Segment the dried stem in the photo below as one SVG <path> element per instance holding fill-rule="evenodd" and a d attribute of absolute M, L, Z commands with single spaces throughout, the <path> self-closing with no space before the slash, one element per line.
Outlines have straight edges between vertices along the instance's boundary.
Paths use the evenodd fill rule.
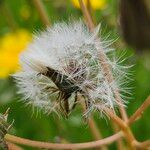
<path fill-rule="evenodd" d="M 102 69 L 107 81 L 110 83 L 113 81 L 113 76 L 111 72 L 111 69 L 107 62 L 108 61 L 107 57 L 103 51 L 104 50 L 100 50 L 99 57 L 102 67 Z M 94 30 L 94 24 L 92 20 L 92 18 L 86 7 L 83 2 L 83 0 L 79 0 L 80 6 L 84 15 L 88 26 L 91 32 L 92 31 Z M 124 105 L 122 105 L 118 108 L 120 108 L 120 112 L 122 117 L 126 122 L 128 119 L 126 111 L 123 106 Z M 119 90 L 116 90 L 114 91 L 116 99 L 121 105 L 122 103 L 122 101 L 120 95 L 118 91 Z M 119 150 L 122 145 L 122 141 L 119 139 L 117 142 L 117 143 L 118 148 Z"/>
<path fill-rule="evenodd" d="M 99 130 L 98 129 L 96 124 L 92 116 L 91 116 L 88 121 L 88 126 L 89 124 L 90 129 L 96 140 L 102 139 L 102 136 Z M 104 145 L 102 145 L 101 148 L 101 150 L 107 150 L 107 147 Z"/>
<path fill-rule="evenodd" d="M 121 119 L 116 115 L 109 109 L 105 108 L 104 110 L 107 115 L 121 128 L 124 134 L 125 135 L 128 142 L 131 150 L 135 150 L 135 146 L 134 143 L 136 140 L 134 137 L 134 136 L 131 131 L 126 122 Z"/>
<path fill-rule="evenodd" d="M 50 25 L 50 21 L 49 20 L 48 15 L 41 0 L 32 0 L 34 5 L 38 12 L 41 19 L 41 20 L 45 26 L 46 26 Z"/>
<path fill-rule="evenodd" d="M 102 138 L 102 137 L 101 133 L 98 128 L 95 122 L 93 117 L 91 115 L 89 119 L 88 117 L 88 124 L 90 128 L 92 134 L 96 141 L 97 140 L 103 139 Z M 83 104 L 84 100 L 83 99 L 82 101 L 83 97 L 79 95 L 78 96 L 80 100 L 81 105 L 84 112 L 86 111 L 86 107 L 84 102 Z M 101 150 L 107 150 L 107 147 L 105 146 L 101 146 Z"/>
<path fill-rule="evenodd" d="M 109 83 L 112 83 L 114 79 L 113 78 L 113 77 L 110 66 L 107 62 L 108 62 L 108 58 L 107 57 L 103 51 L 104 50 L 100 50 L 99 54 L 99 58 L 101 63 L 102 69 L 106 79 Z M 81 8 L 86 20 L 88 26 L 91 32 L 92 31 L 94 30 L 94 24 L 90 15 L 88 11 L 88 10 L 83 2 L 83 0 L 79 0 L 79 3 Z M 128 120 L 127 114 L 125 109 L 122 103 L 122 99 L 121 98 L 118 90 L 115 90 L 114 92 L 116 99 L 118 102 L 119 103 L 121 104 L 119 108 L 122 118 L 126 121 Z"/>
<path fill-rule="evenodd" d="M 145 109 L 149 107 L 150 105 L 150 95 L 144 102 L 137 110 L 129 119 L 128 122 L 128 124 L 131 124 L 137 119 L 141 116 Z"/>
<path fill-rule="evenodd" d="M 117 150 L 122 150 L 122 149 L 124 146 L 124 144 L 121 138 L 116 141 L 117 146 Z M 117 126 L 113 121 L 112 123 L 112 127 L 116 134 L 118 132 L 119 130 L 118 124 Z"/>
<path fill-rule="evenodd" d="M 148 141 L 140 142 L 135 142 L 137 141 L 134 142 L 135 146 L 139 149 L 143 149 L 142 150 L 146 148 L 150 148 L 150 140 L 146 140 Z"/>
<path fill-rule="evenodd" d="M 88 124 L 93 135 L 96 141 L 97 140 L 102 139 L 102 135 L 100 133 L 100 131 L 99 131 L 97 126 L 92 116 L 88 119 Z"/>
<path fill-rule="evenodd" d="M 94 28 L 94 24 L 90 15 L 87 9 L 82 0 L 79 0 L 79 3 L 82 11 L 86 20 L 87 25 L 92 32 Z"/>
<path fill-rule="evenodd" d="M 86 9 L 84 4 L 82 0 L 79 0 L 80 8 L 81 6 L 82 11 L 85 11 L 82 13 L 86 15 L 84 15 L 87 23 L 87 27 L 88 25 L 90 29 L 94 29 L 94 25 L 90 15 L 89 14 L 87 9 Z M 90 118 L 88 122 L 89 125 L 93 135 L 94 135 L 95 139 L 97 140 L 102 138 L 102 137 L 93 119 L 94 118 Z M 84 110 L 84 108 L 83 104 L 81 104 L 83 108 Z M 104 149 L 106 149 L 105 146 Z"/>
<path fill-rule="evenodd" d="M 89 13 L 92 18 L 93 15 L 92 14 L 93 10 L 91 4 L 91 0 L 87 0 L 87 8 Z M 93 18 L 91 19 L 93 20 Z M 95 21 L 91 21 L 93 22 Z"/>
<path fill-rule="evenodd" d="M 87 0 L 87 8 L 92 20 L 93 24 L 95 24 L 95 20 L 94 13 L 91 3 L 91 0 Z"/>
<path fill-rule="evenodd" d="M 89 142 L 83 143 L 67 144 L 55 143 L 51 143 L 36 141 L 31 140 L 23 138 L 8 134 L 6 134 L 5 139 L 6 141 L 18 144 L 34 147 L 39 148 L 56 149 L 83 149 L 90 148 L 99 147 L 103 145 L 108 145 L 117 140 L 123 136 L 122 132 L 119 132 L 113 135 L 108 137 L 101 140 Z"/>

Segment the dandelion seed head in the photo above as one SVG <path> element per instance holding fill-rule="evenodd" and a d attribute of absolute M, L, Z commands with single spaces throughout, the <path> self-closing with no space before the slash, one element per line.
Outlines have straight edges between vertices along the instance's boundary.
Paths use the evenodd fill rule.
<path fill-rule="evenodd" d="M 56 113 L 61 112 L 64 114 L 68 114 L 75 106 L 77 102 L 77 93 L 79 93 L 84 97 L 87 108 L 87 114 L 93 110 L 98 109 L 103 109 L 104 107 L 108 107 L 113 109 L 115 105 L 119 105 L 116 100 L 114 96 L 114 88 L 118 88 L 120 77 L 117 81 L 117 76 L 121 74 L 126 75 L 126 74 L 119 65 L 117 60 L 113 61 L 108 58 L 108 63 L 111 67 L 114 74 L 114 80 L 112 83 L 108 83 L 105 78 L 105 75 L 101 67 L 101 63 L 99 60 L 99 51 L 103 50 L 106 55 L 112 49 L 108 47 L 110 42 L 108 41 L 101 41 L 98 37 L 99 30 L 100 26 L 99 26 L 91 33 L 87 27 L 81 21 L 67 24 L 65 23 L 60 23 L 56 24 L 52 27 L 34 37 L 33 41 L 24 52 L 21 53 L 20 58 L 20 63 L 22 67 L 22 72 L 18 73 L 14 75 L 19 89 L 19 93 L 24 95 L 24 101 L 37 107 L 44 110 L 45 113 L 56 112 Z"/>

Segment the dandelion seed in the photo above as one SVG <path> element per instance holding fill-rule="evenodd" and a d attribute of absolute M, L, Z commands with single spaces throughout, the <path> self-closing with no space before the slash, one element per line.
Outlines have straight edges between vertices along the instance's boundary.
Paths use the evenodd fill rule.
<path fill-rule="evenodd" d="M 74 22 L 69 24 L 63 23 L 59 23 L 48 29 L 35 37 L 33 41 L 25 51 L 21 53 L 20 58 L 20 63 L 22 67 L 22 72 L 18 73 L 14 75 L 16 81 L 19 88 L 19 93 L 24 95 L 24 101 L 37 107 L 44 110 L 44 112 L 48 114 L 53 111 L 57 113 L 60 112 L 67 116 L 76 105 L 78 101 L 78 94 L 80 94 L 84 97 L 87 109 L 86 115 L 93 111 L 91 110 L 102 109 L 102 111 L 104 107 L 114 108 L 114 106 L 121 105 L 115 100 L 114 93 L 114 88 L 119 88 L 115 85 L 118 85 L 116 77 L 112 83 L 108 83 L 105 79 L 105 75 L 102 70 L 101 63 L 98 58 L 99 54 L 99 50 L 104 50 L 107 56 L 107 53 L 110 52 L 109 43 L 110 42 L 98 40 L 99 25 L 92 34 L 85 25 L 81 22 Z M 116 63 L 113 63 L 110 58 L 107 63 L 112 65 L 110 65 L 113 71 L 117 70 L 117 77 L 122 72 Z M 107 45 L 103 43 L 107 43 L 108 47 Z"/>

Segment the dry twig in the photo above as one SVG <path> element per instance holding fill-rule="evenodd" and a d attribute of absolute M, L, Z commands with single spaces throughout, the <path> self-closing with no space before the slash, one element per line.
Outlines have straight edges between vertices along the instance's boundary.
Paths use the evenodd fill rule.
<path fill-rule="evenodd" d="M 113 75 L 112 75 L 110 66 L 106 63 L 107 61 L 107 57 L 103 51 L 101 50 L 100 49 L 100 54 L 99 56 L 103 71 L 106 76 L 106 79 L 109 83 L 113 81 Z M 81 8 L 86 20 L 86 22 L 90 30 L 93 31 L 94 29 L 94 24 L 92 20 L 92 18 L 86 7 L 83 2 L 83 0 L 79 0 L 79 3 Z M 128 119 L 128 117 L 126 111 L 122 105 L 120 107 L 120 112 L 122 116 L 122 117 L 126 122 Z M 114 91 L 116 99 L 118 99 L 116 100 L 120 102 L 118 103 L 122 103 L 122 101 L 118 91 L 116 91 L 118 90 Z M 118 149 L 121 149 L 119 148 L 123 145 L 121 140 L 119 139 L 117 142 Z M 116 126 L 115 131 L 116 133 L 117 131 L 118 130 L 116 125 L 113 126 Z"/>
<path fill-rule="evenodd" d="M 99 55 L 99 57 L 101 64 L 103 72 L 105 75 L 106 79 L 110 84 L 113 80 L 113 76 L 111 72 L 111 69 L 107 62 L 107 57 L 103 51 L 104 50 L 100 50 Z M 92 31 L 94 30 L 94 24 L 90 15 L 86 7 L 83 2 L 83 0 L 79 0 L 79 1 L 81 8 L 86 20 L 86 22 L 91 32 Z M 126 121 L 128 120 L 127 114 L 125 109 L 123 105 L 122 105 L 119 107 L 122 118 Z M 122 101 L 118 90 L 116 90 L 114 91 L 116 99 L 121 105 Z"/>
<path fill-rule="evenodd" d="M 135 143 L 135 146 L 139 149 L 143 149 L 141 150 L 145 149 L 150 148 L 150 140 L 146 140 L 148 141 L 141 142 L 137 142 L 135 141 L 134 145 Z"/>
<path fill-rule="evenodd" d="M 131 150 L 135 150 L 135 145 L 132 143 L 136 141 L 136 139 L 135 139 L 133 134 L 128 126 L 126 122 L 121 119 L 116 115 L 109 109 L 105 108 L 104 110 L 107 115 L 119 126 L 125 135 L 128 142 Z"/>
<path fill-rule="evenodd" d="M 18 137 L 13 135 L 7 134 L 6 133 L 5 140 L 13 143 L 25 145 L 38 148 L 43 148 L 52 149 L 50 148 L 59 149 L 74 149 L 78 148 L 80 149 L 91 148 L 98 147 L 104 145 L 108 145 L 117 140 L 121 137 L 123 136 L 122 133 L 123 132 L 119 132 L 113 135 L 108 137 L 101 140 L 89 142 L 83 143 L 67 144 L 55 143 L 51 143 L 36 141 L 31 140 L 23 138 Z"/>
<path fill-rule="evenodd" d="M 96 122 L 94 120 L 93 116 L 91 115 L 89 119 L 88 117 L 88 121 L 87 119 L 89 127 L 93 136 L 95 139 L 95 140 L 99 140 L 102 139 L 102 135 L 96 124 Z M 84 98 L 83 97 L 79 95 L 78 96 L 80 100 L 80 101 L 83 111 L 86 111 L 86 108 L 85 103 L 82 102 L 85 100 L 81 100 Z M 107 150 L 107 147 L 105 146 L 101 146 L 101 150 Z"/>
<path fill-rule="evenodd" d="M 137 110 L 130 118 L 129 117 L 128 124 L 134 123 L 133 122 L 141 116 L 145 109 L 149 107 L 150 105 L 150 95 L 144 102 Z"/>

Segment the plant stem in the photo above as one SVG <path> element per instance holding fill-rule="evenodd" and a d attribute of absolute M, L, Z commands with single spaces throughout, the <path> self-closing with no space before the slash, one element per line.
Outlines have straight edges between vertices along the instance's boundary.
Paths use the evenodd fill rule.
<path fill-rule="evenodd" d="M 99 130 L 98 129 L 96 124 L 92 116 L 88 119 L 88 122 L 90 129 L 96 140 L 102 139 L 102 135 L 101 135 Z M 107 147 L 105 146 L 101 146 L 101 150 L 107 150 Z"/>
<path fill-rule="evenodd" d="M 131 150 L 135 150 L 135 145 L 133 144 L 136 140 L 134 137 L 134 136 L 131 131 L 126 122 L 121 119 L 110 110 L 111 109 L 104 108 L 105 113 L 120 127 L 125 135 L 128 142 L 129 146 Z"/>
<path fill-rule="evenodd" d="M 143 149 L 141 150 L 148 148 L 150 148 L 150 140 L 149 140 L 142 142 L 138 142 L 136 141 L 134 142 L 135 146 L 139 149 Z"/>
<path fill-rule="evenodd" d="M 128 122 L 128 124 L 131 124 L 132 123 L 141 116 L 145 109 L 149 107 L 150 105 L 150 96 L 148 96 L 148 97 L 144 102 L 137 110 L 129 119 Z"/>
<path fill-rule="evenodd" d="M 102 135 L 98 133 L 100 132 L 99 131 L 95 122 L 92 116 L 88 119 L 88 123 L 93 134 L 96 141 L 97 140 L 102 139 Z"/>
<path fill-rule="evenodd" d="M 87 9 L 82 0 L 79 0 L 79 3 L 82 11 L 86 20 L 87 25 L 92 32 L 94 28 L 94 24 L 90 15 Z"/>
<path fill-rule="evenodd" d="M 103 138 L 102 137 L 101 133 L 98 128 L 94 119 L 92 115 L 88 118 L 87 122 L 88 120 L 88 124 L 90 128 L 92 134 L 95 139 L 95 140 L 99 140 Z M 78 96 L 80 100 L 80 102 L 84 113 L 86 111 L 86 107 L 84 102 L 83 104 L 84 101 L 82 96 L 78 95 Z M 101 150 L 107 150 L 107 147 L 105 146 L 101 146 Z"/>
<path fill-rule="evenodd" d="M 122 149 L 124 146 L 124 144 L 121 138 L 116 141 L 117 146 L 117 150 L 122 150 Z M 112 127 L 116 134 L 119 130 L 119 127 L 113 122 L 112 123 Z"/>
<path fill-rule="evenodd" d="M 114 79 L 113 78 L 113 77 L 110 66 L 107 62 L 108 62 L 108 59 L 106 55 L 103 50 L 100 50 L 99 53 L 99 57 L 102 69 L 106 79 L 109 82 L 107 83 L 112 83 Z M 90 15 L 88 11 L 88 10 L 83 2 L 83 0 L 79 0 L 79 3 L 81 8 L 86 20 L 88 26 L 91 32 L 94 30 L 94 24 Z M 128 117 L 125 109 L 122 103 L 122 101 L 118 90 L 115 90 L 114 92 L 116 99 L 120 105 L 119 109 L 122 117 L 126 122 L 128 119 Z"/>
<path fill-rule="evenodd" d="M 50 23 L 48 15 L 41 0 L 32 0 L 34 5 L 38 12 L 41 19 L 41 20 L 45 26 L 51 25 L 50 24 Z"/>
<path fill-rule="evenodd" d="M 13 143 L 20 144 L 33 147 L 39 148 L 56 149 L 72 149 L 77 148 L 82 149 L 98 147 L 104 145 L 108 145 L 117 140 L 123 136 L 122 133 L 123 132 L 118 132 L 118 133 L 111 136 L 103 139 L 101 140 L 89 142 L 83 143 L 67 144 L 55 143 L 51 143 L 36 141 L 31 140 L 23 138 L 8 134 L 5 135 L 5 140 Z"/>
<path fill-rule="evenodd" d="M 91 0 L 87 0 L 87 9 L 91 17 L 93 24 L 95 24 L 95 20 L 94 13 L 91 3 Z"/>
<path fill-rule="evenodd" d="M 100 50 L 99 57 L 103 72 L 103 75 L 104 73 L 106 79 L 109 83 L 113 82 L 114 78 L 113 80 L 113 76 L 111 70 L 111 69 L 108 63 L 107 64 L 108 59 L 104 52 L 102 51 L 104 50 Z M 91 32 L 94 30 L 94 24 L 92 20 L 92 18 L 86 7 L 83 2 L 83 0 L 79 0 L 79 3 L 81 8 L 86 20 L 88 26 Z M 122 118 L 126 121 L 128 120 L 128 118 L 125 108 L 123 106 L 121 98 L 118 90 L 115 90 L 114 92 L 116 100 L 121 104 L 119 108 Z M 118 148 L 119 150 L 122 144 L 122 142 L 119 138 L 119 141 L 117 141 Z"/>

